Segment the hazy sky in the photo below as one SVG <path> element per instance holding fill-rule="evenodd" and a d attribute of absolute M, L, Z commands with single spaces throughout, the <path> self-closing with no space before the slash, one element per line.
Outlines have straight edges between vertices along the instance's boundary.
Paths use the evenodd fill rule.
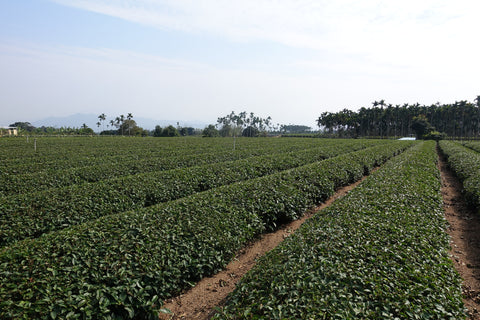
<path fill-rule="evenodd" d="M 232 112 L 248 111 L 262 117 L 272 116 L 274 123 L 315 125 L 315 121 L 322 112 L 371 106 L 372 101 L 383 99 L 392 104 L 414 103 L 431 104 L 438 102 L 447 103 L 463 100 L 473 101 L 480 92 L 480 2 L 476 0 L 405 0 L 399 1 L 361 0 L 310 0 L 36 0 L 0 0 L 0 126 L 17 121 L 34 121 L 51 116 L 65 116 L 77 113 L 104 113 L 110 118 L 131 112 L 135 116 L 156 119 L 169 119 L 215 123 L 217 118 Z"/>

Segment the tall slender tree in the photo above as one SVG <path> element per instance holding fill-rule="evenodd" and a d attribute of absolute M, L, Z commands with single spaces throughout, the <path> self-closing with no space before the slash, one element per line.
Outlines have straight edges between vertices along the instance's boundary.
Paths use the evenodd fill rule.
<path fill-rule="evenodd" d="M 127 120 L 129 120 L 129 122 L 133 119 L 133 115 L 132 113 L 128 113 L 127 116 Z M 131 127 L 129 124 L 128 129 L 129 137 L 131 134 L 131 129 L 132 125 Z"/>
<path fill-rule="evenodd" d="M 106 119 L 106 115 L 103 113 L 98 116 L 99 122 L 101 122 L 103 124 Z M 104 126 L 102 126 L 102 131 L 104 131 Z"/>

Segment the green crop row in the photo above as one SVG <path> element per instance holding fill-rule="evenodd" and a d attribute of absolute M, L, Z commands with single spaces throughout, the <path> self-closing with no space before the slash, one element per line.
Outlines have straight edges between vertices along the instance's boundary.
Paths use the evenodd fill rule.
<path fill-rule="evenodd" d="M 208 149 L 209 145 L 197 142 L 188 149 L 182 144 L 175 143 L 175 141 L 170 141 L 135 138 L 131 139 L 123 139 L 119 138 L 114 140 L 102 138 L 95 139 L 89 138 L 53 138 L 39 138 L 36 143 L 37 149 L 35 152 L 33 138 L 27 143 L 24 139 L 18 140 L 14 140 L 16 144 L 0 142 L 1 147 L 8 152 L 2 155 L 0 166 L 0 171 L 6 171 L 10 174 L 16 174 L 31 173 L 43 170 L 56 170 L 75 167 L 96 165 L 102 163 L 102 159 L 108 158 L 112 159 L 112 162 L 134 160 L 146 156 L 160 156 L 164 153 L 174 155 L 185 153 L 186 151 L 193 152 L 200 150 Z M 215 150 L 221 150 L 220 146 Z"/>
<path fill-rule="evenodd" d="M 164 152 L 157 154 L 145 151 L 149 156 L 143 155 L 139 150 L 135 160 L 133 155 L 127 158 L 123 157 L 100 157 L 92 159 L 90 165 L 79 167 L 75 166 L 76 159 L 74 154 L 70 154 L 71 160 L 70 165 L 67 161 L 64 169 L 58 162 L 50 169 L 32 173 L 20 174 L 11 173 L 15 171 L 20 172 L 24 171 L 18 166 L 14 166 L 0 175 L 0 195 L 6 196 L 21 193 L 35 192 L 49 188 L 57 188 L 85 182 L 95 182 L 122 176 L 173 169 L 205 164 L 242 159 L 254 156 L 288 152 L 293 148 L 300 153 L 302 149 L 297 148 L 313 145 L 299 142 L 296 146 L 287 144 L 277 148 L 275 143 L 267 143 L 260 148 L 256 148 L 260 143 L 252 143 L 252 145 L 236 151 L 230 150 L 226 151 L 222 149 L 198 152 L 192 151 L 186 152 L 185 150 L 172 152 Z M 386 142 L 379 141 L 363 141 L 347 140 L 336 143 L 328 141 L 312 146 L 320 149 L 336 146 L 343 148 L 349 147 L 353 150 Z"/>
<path fill-rule="evenodd" d="M 96 182 L 117 177 L 186 167 L 210 163 L 236 160 L 252 156 L 249 152 L 243 153 L 228 151 L 214 153 L 210 152 L 199 154 L 182 154 L 131 160 L 104 158 L 96 165 L 68 168 L 59 170 L 55 169 L 45 170 L 33 173 L 23 174 L 5 174 L 0 177 L 0 192 L 5 196 L 21 193 L 26 193 L 49 188 L 57 188 L 85 182 Z"/>
<path fill-rule="evenodd" d="M 202 277 L 212 274 L 226 265 L 233 257 L 235 252 L 259 234 L 281 223 L 301 216 L 305 210 L 330 196 L 338 186 L 354 181 L 377 165 L 406 148 L 408 144 L 390 144 L 383 147 L 355 152 L 274 174 L 213 189 L 187 197 L 138 210 L 107 216 L 35 239 L 21 241 L 0 250 L 0 319 L 45 319 L 49 318 L 76 319 L 93 319 L 157 318 L 162 300 L 180 292 Z"/>
<path fill-rule="evenodd" d="M 353 145 L 349 143 L 321 148 L 322 147 L 282 154 L 275 154 L 207 165 L 135 175 L 87 184 L 81 184 L 59 189 L 50 189 L 43 192 L 36 192 L 14 196 L 4 198 L 0 206 L 0 223 L 3 227 L 0 231 L 0 247 L 4 246 L 25 238 L 34 238 L 48 232 L 62 229 L 110 214 L 137 209 L 176 199 L 217 187 L 270 174 L 321 160 L 364 147 L 361 143 Z M 374 148 L 383 148 L 382 145 Z"/>
<path fill-rule="evenodd" d="M 32 157 L 36 163 L 47 165 L 64 161 L 80 163 L 92 161 L 100 157 L 125 157 L 136 156 L 141 153 L 147 154 L 154 153 L 165 152 L 169 153 L 177 151 L 180 153 L 210 150 L 230 150 L 229 143 L 219 140 L 214 142 L 203 139 L 183 139 L 165 138 L 159 139 L 147 138 L 91 137 L 65 137 L 61 138 L 45 137 L 39 138 L 30 138 L 28 142 L 24 139 L 2 140 L 0 142 L 1 147 L 9 150 L 9 153 L 0 155 L 2 162 L 0 167 L 14 163 L 17 165 L 24 163 L 30 165 Z M 35 139 L 36 139 L 37 150 L 34 149 Z M 76 155 L 75 159 L 72 159 L 72 154 Z"/>
<path fill-rule="evenodd" d="M 480 206 L 480 153 L 472 149 L 464 147 L 458 143 L 451 141 L 440 141 L 439 146 L 443 154 L 446 156 L 449 167 L 454 171 L 456 175 L 462 182 L 466 197 L 470 204 L 478 209 Z"/>
<path fill-rule="evenodd" d="M 477 151 L 475 152 L 480 152 L 480 142 L 478 141 L 463 141 L 465 142 L 460 142 L 462 145 L 468 148 Z"/>
<path fill-rule="evenodd" d="M 219 311 L 214 319 L 458 319 L 465 318 L 461 294 L 460 279 L 448 257 L 449 239 L 445 232 L 446 224 L 442 210 L 439 175 L 436 165 L 437 156 L 434 149 L 434 142 L 426 142 L 407 151 L 388 162 L 347 195 L 313 217 L 278 247 L 270 252 L 241 280 L 236 289 L 229 297 L 226 306 Z"/>
<path fill-rule="evenodd" d="M 70 149 L 64 150 L 64 146 L 61 142 L 57 142 L 56 148 L 63 150 L 63 154 L 54 154 L 55 158 L 42 159 L 42 156 L 25 157 L 20 153 L 16 153 L 7 148 L 5 153 L 10 155 L 10 159 L 2 161 L 1 166 L 2 175 L 0 177 L 2 184 L 10 182 L 14 184 L 23 180 L 35 180 L 35 175 L 39 175 L 37 180 L 44 178 L 50 179 L 44 184 L 48 186 L 52 177 L 65 180 L 62 176 L 80 175 L 84 174 L 88 175 L 82 180 L 89 180 L 88 172 L 94 170 L 96 166 L 105 167 L 106 163 L 111 166 L 124 165 L 125 174 L 131 174 L 132 170 L 140 170 L 144 165 L 150 166 L 159 166 L 155 162 L 165 163 L 169 158 L 168 167 L 172 167 L 174 163 L 183 157 L 193 157 L 198 156 L 200 160 L 207 155 L 218 154 L 219 159 L 234 155 L 231 148 L 227 149 L 221 144 L 206 143 L 200 139 L 188 142 L 189 149 L 183 144 L 173 143 L 170 139 L 157 141 L 138 139 L 125 139 L 124 144 L 117 143 L 110 145 L 102 144 L 103 150 L 99 150 L 93 145 L 89 145 L 90 149 L 85 148 L 81 150 Z M 254 155 L 266 154 L 274 150 L 275 143 L 256 149 L 256 142 L 241 150 L 236 150 L 235 155 L 239 158 Z M 279 151 L 283 149 L 290 150 L 287 142 Z M 20 185 L 17 191 L 22 189 L 25 185 Z M 115 171 L 122 174 L 121 168 Z M 154 162 L 152 165 L 148 165 L 148 161 Z M 17 179 L 11 181 L 2 179 Z M 20 177 L 10 177 L 16 175 Z"/>
<path fill-rule="evenodd" d="M 42 171 L 31 174 L 3 174 L 0 178 L 0 193 L 7 195 L 36 191 L 47 188 L 52 188 L 61 187 L 84 182 L 94 182 L 121 176 L 180 168 L 198 165 L 243 159 L 252 156 L 279 153 L 292 148 L 287 145 L 282 148 L 278 148 L 274 151 L 270 146 L 258 150 L 251 148 L 245 148 L 245 151 L 225 151 L 194 153 L 185 153 L 165 154 L 161 157 L 148 157 L 141 159 L 125 161 L 115 158 L 100 158 L 101 162 L 97 161 L 98 164 L 93 166 L 76 167 L 60 170 L 55 169 Z M 353 150 L 367 146 L 382 143 L 379 141 L 370 141 L 361 143 L 352 140 L 334 144 L 330 142 L 316 147 L 321 149 L 325 147 L 337 146 L 341 148 L 352 148 Z"/>
<path fill-rule="evenodd" d="M 107 162 L 112 164 L 130 161 L 141 161 L 145 159 L 168 157 L 188 156 L 209 153 L 233 153 L 232 139 L 212 139 L 190 138 L 185 139 L 171 138 L 144 138 L 112 139 L 103 137 L 98 139 L 86 138 L 42 138 L 37 144 L 37 152 L 33 151 L 33 143 L 19 142 L 22 147 L 5 143 L 5 139 L 0 141 L 0 147 L 2 151 L 0 165 L 0 176 L 4 174 L 11 175 L 33 173 L 46 170 L 62 170 L 81 167 L 101 165 Z M 306 139 L 288 139 L 284 140 L 278 139 L 263 139 L 243 138 L 237 139 L 235 153 L 258 155 L 267 154 L 276 150 L 283 152 L 299 150 L 324 144 L 334 144 L 330 141 L 326 140 L 310 141 Z"/>

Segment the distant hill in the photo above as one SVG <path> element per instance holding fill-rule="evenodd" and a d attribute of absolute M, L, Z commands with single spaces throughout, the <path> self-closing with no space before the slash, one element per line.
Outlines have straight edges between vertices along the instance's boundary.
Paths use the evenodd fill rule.
<path fill-rule="evenodd" d="M 37 128 L 42 126 L 59 128 L 64 127 L 71 127 L 78 128 L 85 124 L 96 132 L 99 130 L 96 124 L 98 121 L 98 115 L 90 114 L 79 114 L 81 113 L 63 117 L 50 117 L 30 123 Z M 204 122 L 196 121 L 168 120 L 154 120 L 146 118 L 136 117 L 132 119 L 136 121 L 137 125 L 145 129 L 153 130 L 157 124 L 163 127 L 170 125 L 177 126 L 177 122 L 183 127 L 191 127 L 201 129 L 205 128 L 209 124 Z M 107 130 L 107 125 L 111 120 L 109 117 L 99 129 L 103 129 L 102 126 Z"/>

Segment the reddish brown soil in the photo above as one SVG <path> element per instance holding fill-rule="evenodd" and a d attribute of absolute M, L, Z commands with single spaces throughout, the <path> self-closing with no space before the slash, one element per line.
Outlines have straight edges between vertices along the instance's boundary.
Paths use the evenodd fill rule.
<path fill-rule="evenodd" d="M 468 310 L 468 319 L 480 319 L 480 215 L 467 205 L 461 191 L 464 187 L 449 169 L 442 156 L 440 156 L 439 163 L 439 168 L 441 172 L 442 182 L 442 193 L 444 201 L 444 209 L 446 218 L 449 223 L 449 227 L 447 231 L 451 238 L 451 247 L 450 254 L 456 269 L 463 279 L 462 290 L 464 303 Z"/>
<path fill-rule="evenodd" d="M 238 252 L 236 257 L 231 263 L 227 265 L 226 269 L 211 277 L 202 279 L 196 286 L 183 294 L 172 299 L 166 300 L 163 307 L 171 311 L 171 314 L 161 314 L 160 319 L 178 320 L 182 319 L 191 319 L 200 320 L 209 319 L 215 311 L 215 307 L 221 306 L 224 302 L 228 294 L 234 290 L 236 284 L 246 272 L 250 270 L 255 264 L 257 259 L 274 248 L 303 224 L 309 218 L 316 212 L 328 206 L 335 200 L 343 196 L 360 183 L 361 180 L 351 185 L 340 189 L 330 198 L 323 204 L 307 213 L 302 218 L 283 226 L 275 232 L 262 235 L 260 239 Z"/>

